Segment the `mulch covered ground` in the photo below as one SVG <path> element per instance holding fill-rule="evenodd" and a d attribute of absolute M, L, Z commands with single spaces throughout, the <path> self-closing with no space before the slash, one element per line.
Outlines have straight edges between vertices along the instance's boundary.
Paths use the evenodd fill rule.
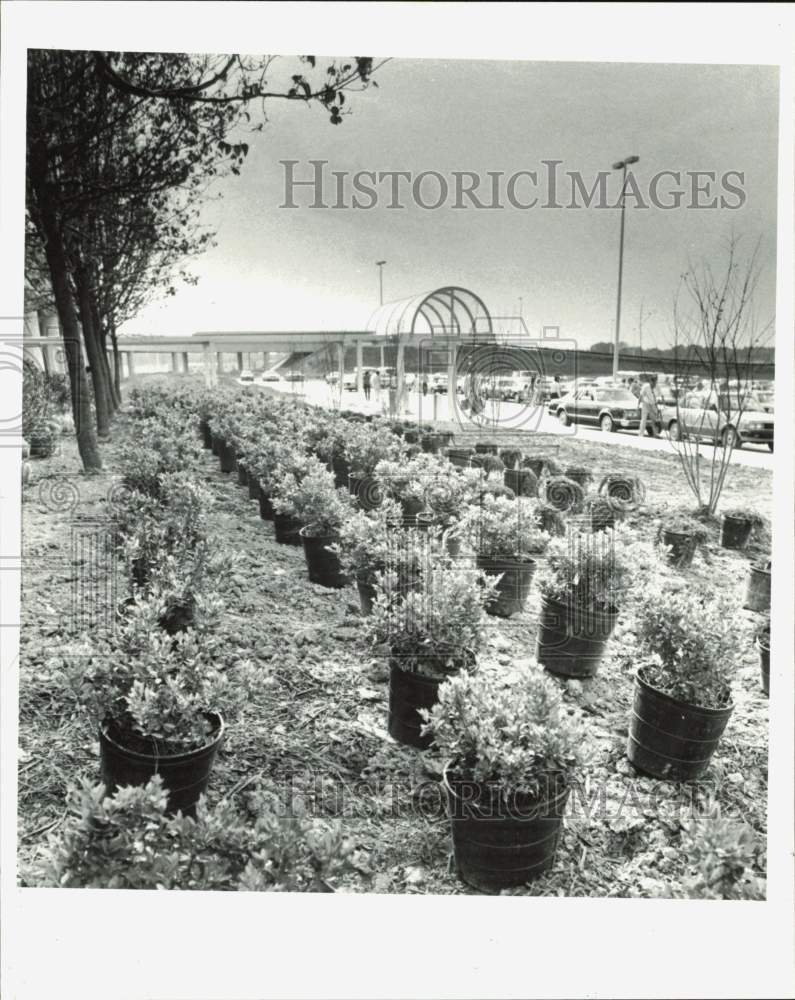
<path fill-rule="evenodd" d="M 249 706 L 245 717 L 231 725 L 211 778 L 210 800 L 239 795 L 258 781 L 301 799 L 310 813 L 339 817 L 361 851 L 359 869 L 336 884 L 339 892 L 468 893 L 450 867 L 451 846 L 438 781 L 440 761 L 394 743 L 386 734 L 387 668 L 357 646 L 361 620 L 355 588 L 331 591 L 309 582 L 302 549 L 274 543 L 272 524 L 260 520 L 256 502 L 205 452 L 206 482 L 218 500 L 212 519 L 219 546 L 244 552 L 246 561 L 223 596 L 228 604 L 221 631 L 230 648 L 255 661 L 273 680 L 264 697 Z M 732 593 L 747 639 L 737 651 L 734 713 L 709 772 L 695 787 L 659 782 L 636 775 L 624 757 L 632 692 L 631 667 L 621 654 L 632 624 L 622 617 L 596 679 L 561 682 L 568 703 L 587 714 L 589 738 L 587 778 L 571 800 L 554 870 L 518 892 L 536 895 L 589 896 L 651 895 L 664 884 L 676 884 L 687 869 L 679 838 L 692 800 L 716 790 L 725 813 L 742 816 L 760 836 L 759 874 L 764 874 L 767 783 L 767 700 L 761 692 L 753 635 L 758 619 L 741 608 L 748 563 L 758 552 L 738 553 L 719 549 L 716 535 L 706 563 L 700 555 L 684 576 L 691 587 L 718 586 Z M 20 672 L 19 789 L 19 856 L 22 884 L 30 884 L 26 871 L 48 837 L 63 822 L 66 787 L 79 776 L 99 777 L 98 736 L 59 687 L 59 663 L 96 615 L 109 615 L 125 593 L 121 566 L 116 572 L 103 554 L 104 522 L 114 487 L 114 443 L 102 446 L 107 472 L 93 479 L 82 476 L 74 443 L 64 438 L 59 455 L 34 463 L 33 481 L 25 488 L 23 507 L 23 588 Z M 562 463 L 591 465 L 598 477 L 611 471 L 638 474 L 647 486 L 647 508 L 631 518 L 643 534 L 655 533 L 654 514 L 672 501 L 688 502 L 675 456 L 533 434 L 533 450 L 547 448 Z M 509 621 L 493 619 L 480 667 L 505 673 L 533 662 L 538 597 L 532 594 L 525 614 Z M 770 473 L 735 465 L 731 470 L 723 504 L 752 506 L 769 515 Z"/>

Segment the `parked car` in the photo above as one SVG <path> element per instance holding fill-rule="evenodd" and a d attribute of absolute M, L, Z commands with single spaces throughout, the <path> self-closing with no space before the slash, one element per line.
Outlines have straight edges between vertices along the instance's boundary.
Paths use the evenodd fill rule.
<path fill-rule="evenodd" d="M 759 390 L 752 393 L 755 399 L 759 410 L 766 413 L 774 413 L 775 395 L 773 391 L 763 390 Z"/>
<path fill-rule="evenodd" d="M 740 448 L 747 443 L 766 444 L 771 452 L 774 447 L 774 414 L 754 409 L 742 409 L 730 406 L 728 410 L 719 407 L 720 400 L 715 393 L 697 393 L 686 395 L 675 407 L 663 407 L 661 411 L 663 426 L 673 440 L 690 437 L 727 445 L 732 442 L 734 447 Z"/>
<path fill-rule="evenodd" d="M 640 412 L 638 400 L 628 389 L 614 387 L 604 388 L 593 386 L 578 389 L 574 392 L 557 400 L 557 405 L 554 410 L 561 424 L 579 423 L 597 426 L 603 431 L 608 432 L 621 429 L 630 430 L 638 430 L 640 423 Z"/>
<path fill-rule="evenodd" d="M 254 374 L 250 369 L 245 369 L 241 371 L 239 378 L 241 382 L 254 382 Z"/>
<path fill-rule="evenodd" d="M 513 400 L 517 400 L 521 397 L 524 385 L 522 381 L 512 376 L 503 376 L 494 378 L 489 384 L 484 394 L 489 398 L 497 399 L 502 401 Z"/>
<path fill-rule="evenodd" d="M 446 393 L 448 386 L 447 373 L 438 372 L 430 376 L 429 383 L 429 388 L 431 392 L 442 393 Z"/>
<path fill-rule="evenodd" d="M 260 381 L 269 383 L 280 382 L 282 379 L 279 373 L 275 371 L 265 371 L 260 376 Z"/>
<path fill-rule="evenodd" d="M 336 371 L 330 371 L 325 374 L 324 379 L 328 385 L 336 385 L 339 381 L 339 372 L 335 370 Z"/>
<path fill-rule="evenodd" d="M 293 383 L 298 382 L 302 382 L 306 379 L 303 373 L 295 371 L 288 371 L 283 376 L 285 381 Z"/>
<path fill-rule="evenodd" d="M 348 372 L 343 375 L 343 379 L 342 386 L 345 391 L 355 391 L 357 388 L 357 372 Z"/>

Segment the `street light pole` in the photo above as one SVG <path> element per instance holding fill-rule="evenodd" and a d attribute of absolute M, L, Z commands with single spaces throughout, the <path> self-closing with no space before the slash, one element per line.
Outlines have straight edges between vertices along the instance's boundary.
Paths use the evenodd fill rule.
<path fill-rule="evenodd" d="M 375 262 L 379 270 L 379 305 L 383 306 L 383 267 L 387 262 L 386 260 Z M 382 343 L 380 346 L 380 366 L 382 370 L 384 367 L 384 348 Z"/>
<path fill-rule="evenodd" d="M 613 170 L 622 170 L 622 181 L 620 197 L 621 209 L 619 255 L 617 301 L 612 371 L 614 383 L 617 380 L 617 376 L 619 364 L 619 348 L 623 263 L 625 220 L 625 194 L 627 166 L 638 162 L 639 158 L 636 154 L 627 157 L 623 160 L 613 164 Z"/>

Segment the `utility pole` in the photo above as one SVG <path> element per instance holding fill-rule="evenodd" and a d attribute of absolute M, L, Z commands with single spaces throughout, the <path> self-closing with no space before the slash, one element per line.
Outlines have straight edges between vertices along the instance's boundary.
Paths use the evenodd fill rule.
<path fill-rule="evenodd" d="M 627 157 L 623 160 L 613 164 L 613 170 L 622 170 L 622 183 L 620 195 L 620 202 L 621 210 L 617 297 L 612 373 L 614 382 L 616 381 L 619 364 L 619 347 L 622 285 L 625 220 L 625 195 L 627 166 L 638 162 L 639 158 L 636 154 Z"/>

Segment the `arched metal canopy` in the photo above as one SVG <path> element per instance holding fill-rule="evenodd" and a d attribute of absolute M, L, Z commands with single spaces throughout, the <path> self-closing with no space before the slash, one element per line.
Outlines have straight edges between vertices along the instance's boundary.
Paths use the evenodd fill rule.
<path fill-rule="evenodd" d="M 431 336 L 465 338 L 483 337 L 490 338 L 493 334 L 491 316 L 484 302 L 474 293 L 464 288 L 455 286 L 446 286 L 441 288 L 412 297 L 387 303 L 375 310 L 367 323 L 367 331 L 378 336 L 390 337 L 399 336 Z"/>

